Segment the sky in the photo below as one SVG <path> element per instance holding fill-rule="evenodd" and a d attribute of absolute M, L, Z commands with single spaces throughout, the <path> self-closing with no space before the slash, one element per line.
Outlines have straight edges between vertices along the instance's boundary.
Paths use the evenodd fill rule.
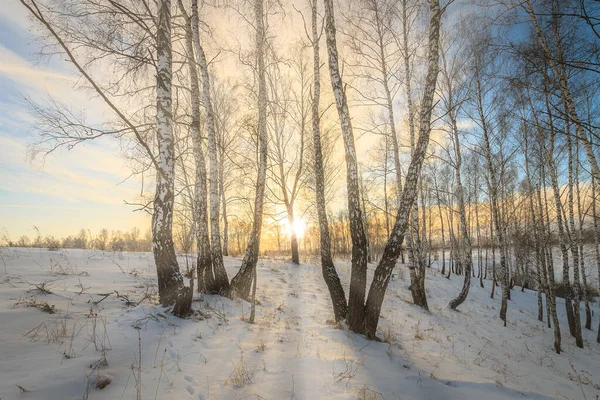
<path fill-rule="evenodd" d="M 119 150 L 119 144 L 116 139 L 104 138 L 78 145 L 73 150 L 60 149 L 45 157 L 30 158 L 31 147 L 38 138 L 34 130 L 35 119 L 31 113 L 27 98 L 42 102 L 48 99 L 49 95 L 64 102 L 81 106 L 88 111 L 101 113 L 105 111 L 98 101 L 90 99 L 89 94 L 75 88 L 76 76 L 61 59 L 40 60 L 36 54 L 40 48 L 25 10 L 18 0 L 4 0 L 0 9 L 0 234 L 7 234 L 13 241 L 22 235 L 35 236 L 34 226 L 39 228 L 42 235 L 66 236 L 75 234 L 83 228 L 97 234 L 102 228 L 125 231 L 137 226 L 144 232 L 149 226 L 149 218 L 141 212 L 134 212 L 135 206 L 125 205 L 125 201 L 133 202 L 139 195 L 140 185 L 136 179 L 127 179 L 130 173 Z"/>

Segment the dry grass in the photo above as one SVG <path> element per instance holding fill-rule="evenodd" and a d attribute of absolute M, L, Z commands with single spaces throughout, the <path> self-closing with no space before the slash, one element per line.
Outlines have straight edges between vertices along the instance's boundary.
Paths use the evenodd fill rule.
<path fill-rule="evenodd" d="M 96 380 L 96 384 L 95 386 L 97 390 L 101 390 L 108 386 L 112 381 L 111 378 L 105 376 L 101 376 Z"/>
<path fill-rule="evenodd" d="M 348 385 L 351 379 L 355 377 L 357 373 L 360 366 L 364 364 L 364 359 L 362 363 L 356 360 L 346 358 L 344 353 L 341 363 L 334 360 L 332 367 L 332 374 L 337 383 L 346 380 L 346 385 Z M 336 362 L 340 366 L 339 370 L 336 370 Z"/>
<path fill-rule="evenodd" d="M 55 314 L 56 310 L 55 305 L 50 305 L 45 301 L 37 301 L 33 296 L 28 298 L 22 299 L 13 305 L 15 308 L 21 306 L 36 308 L 40 310 L 49 314 Z"/>
<path fill-rule="evenodd" d="M 231 385 L 236 388 L 244 386 L 246 384 L 252 383 L 252 377 L 254 373 L 255 369 L 250 367 L 244 360 L 242 355 L 240 359 L 234 368 L 228 379 L 225 381 L 225 385 Z"/>
<path fill-rule="evenodd" d="M 383 335 L 383 342 L 389 344 L 390 346 L 394 346 L 398 344 L 398 341 L 396 333 L 389 327 L 388 327 L 384 330 Z"/>
<path fill-rule="evenodd" d="M 62 316 L 52 321 L 48 326 L 44 321 L 23 335 L 24 337 L 28 337 L 33 342 L 42 341 L 48 343 L 62 343 L 68 335 L 67 318 Z"/>
<path fill-rule="evenodd" d="M 358 400 L 371 400 L 384 399 L 383 395 L 380 393 L 376 391 L 371 389 L 367 386 L 363 385 L 364 386 L 356 391 L 356 395 Z"/>
<path fill-rule="evenodd" d="M 266 348 L 266 345 L 263 339 L 260 339 L 257 345 L 257 352 L 264 352 Z"/>

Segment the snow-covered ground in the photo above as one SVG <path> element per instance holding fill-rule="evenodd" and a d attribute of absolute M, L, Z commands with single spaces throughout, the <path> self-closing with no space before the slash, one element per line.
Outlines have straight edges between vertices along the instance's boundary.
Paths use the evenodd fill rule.
<path fill-rule="evenodd" d="M 499 295 L 490 300 L 490 281 L 483 290 L 474 279 L 467 301 L 454 313 L 445 306 L 459 290 L 463 278 L 454 276 L 449 282 L 434 269 L 428 271 L 426 284 L 431 314 L 411 305 L 407 271 L 399 267 L 397 279 L 390 283 L 379 326 L 382 343 L 370 341 L 327 323 L 333 317 L 328 294 L 318 267 L 313 264 L 294 265 L 275 260 L 260 260 L 258 274 L 258 305 L 255 325 L 243 321 L 249 314 L 249 303 L 198 294 L 194 301 L 195 317 L 182 321 L 154 304 L 157 282 L 151 253 L 120 253 L 74 250 L 53 252 L 37 249 L 0 249 L 0 265 L 0 399 L 26 399 L 318 399 L 494 399 L 527 398 L 597 399 L 600 394 L 600 347 L 595 341 L 596 331 L 584 331 L 585 349 L 578 349 L 568 333 L 563 303 L 558 304 L 563 335 L 563 354 L 553 353 L 553 331 L 537 320 L 537 298 L 535 292 L 514 290 L 509 305 L 509 324 L 505 329 L 498 317 Z M 340 261 L 336 264 L 346 288 L 349 280 L 349 264 Z M 236 271 L 241 260 L 226 258 L 226 266 L 231 277 Z M 594 305 L 594 330 L 598 325 L 599 309 Z"/>

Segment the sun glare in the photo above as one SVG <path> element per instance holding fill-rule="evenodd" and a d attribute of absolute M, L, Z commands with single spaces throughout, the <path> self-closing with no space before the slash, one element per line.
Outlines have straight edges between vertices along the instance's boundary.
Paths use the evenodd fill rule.
<path fill-rule="evenodd" d="M 296 234 L 297 238 L 303 238 L 306 230 L 306 223 L 301 219 L 296 219 L 292 225 L 290 226 L 289 222 L 287 220 L 285 223 L 286 229 L 289 235 L 293 232 L 292 231 Z"/>

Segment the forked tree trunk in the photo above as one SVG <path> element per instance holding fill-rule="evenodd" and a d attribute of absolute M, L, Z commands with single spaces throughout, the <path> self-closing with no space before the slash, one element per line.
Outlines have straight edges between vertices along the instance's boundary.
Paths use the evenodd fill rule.
<path fill-rule="evenodd" d="M 200 96 L 199 81 L 193 49 L 193 34 L 191 21 L 183 6 L 182 0 L 178 0 L 179 7 L 185 20 L 185 24 L 187 61 L 189 69 L 191 100 L 191 114 L 190 135 L 192 139 L 193 151 L 196 173 L 194 187 L 194 196 L 195 204 L 193 208 L 194 215 L 193 217 L 196 223 L 197 265 L 197 277 L 198 283 L 197 288 L 199 292 L 205 292 L 207 287 L 212 287 L 214 283 L 214 278 L 211 272 L 212 267 L 209 232 L 208 226 L 206 172 L 205 157 L 201 142 L 200 117 Z"/>
<path fill-rule="evenodd" d="M 199 20 L 197 0 L 192 0 L 192 7 L 191 22 L 196 55 L 196 60 L 199 67 L 202 80 L 202 100 L 205 110 L 206 123 L 208 142 L 208 150 L 210 173 L 209 180 L 210 202 L 211 249 L 212 273 L 214 280 L 211 285 L 207 284 L 207 290 L 211 293 L 219 293 L 224 294 L 229 292 L 229 284 L 227 274 L 224 267 L 222 250 L 221 245 L 219 211 L 220 206 L 219 199 L 219 166 L 217 158 L 217 142 L 214 111 L 212 105 L 210 76 L 208 69 L 208 65 L 204 51 L 199 38 Z"/>
<path fill-rule="evenodd" d="M 157 52 L 157 86 L 156 93 L 157 99 L 156 106 L 157 142 L 158 148 L 156 192 L 154 200 L 154 212 L 152 218 L 152 233 L 154 257 L 157 269 L 159 297 L 162 306 L 173 306 L 173 314 L 182 317 L 187 315 L 191 308 L 193 289 L 185 284 L 179 269 L 174 247 L 172 235 L 173 208 L 174 202 L 174 172 L 175 162 L 173 130 L 172 99 L 172 58 L 171 35 L 171 0 L 158 0 Z"/>
<path fill-rule="evenodd" d="M 336 33 L 333 0 L 324 0 L 325 8 L 325 27 L 330 76 L 337 109 L 345 148 L 347 180 L 348 204 L 348 212 L 352 245 L 352 259 L 351 278 L 348 305 L 347 323 L 350 329 L 359 334 L 363 331 L 364 308 L 367 274 L 367 240 L 363 223 L 363 212 L 361 204 L 358 166 L 354 138 L 348 105 L 339 66 L 339 60 L 336 39 Z"/>
<path fill-rule="evenodd" d="M 332 259 L 330 237 L 325 197 L 325 182 L 320 127 L 320 113 L 319 109 L 320 99 L 320 74 L 319 35 L 318 22 L 319 18 L 317 8 L 318 0 L 311 0 L 311 18 L 313 57 L 313 90 L 312 113 L 312 127 L 314 151 L 315 193 L 320 235 L 320 249 L 322 272 L 324 280 L 328 288 L 332 302 L 336 323 L 346 318 L 347 312 L 347 305 L 344 291 Z"/>
<path fill-rule="evenodd" d="M 383 301 L 392 271 L 400 254 L 402 242 L 408 226 L 408 220 L 412 206 L 417 197 L 417 185 L 428 145 L 431 128 L 431 118 L 433 106 L 433 102 L 439 69 L 439 37 L 441 14 L 439 0 L 430 0 L 429 50 L 427 74 L 421 106 L 419 134 L 417 145 L 409 167 L 395 223 L 390 236 L 386 244 L 383 254 L 374 274 L 366 304 L 364 331 L 368 339 L 376 338 L 377 327 Z"/>
<path fill-rule="evenodd" d="M 267 158 L 268 154 L 267 141 L 267 99 L 265 62 L 266 34 L 264 8 L 263 0 L 254 0 L 256 39 L 255 48 L 257 60 L 258 98 L 258 131 L 259 163 L 256 187 L 252 230 L 240 269 L 231 282 L 231 295 L 240 297 L 247 300 L 249 299 L 252 281 L 258 259 L 263 216 L 265 185 L 266 187 Z"/>

